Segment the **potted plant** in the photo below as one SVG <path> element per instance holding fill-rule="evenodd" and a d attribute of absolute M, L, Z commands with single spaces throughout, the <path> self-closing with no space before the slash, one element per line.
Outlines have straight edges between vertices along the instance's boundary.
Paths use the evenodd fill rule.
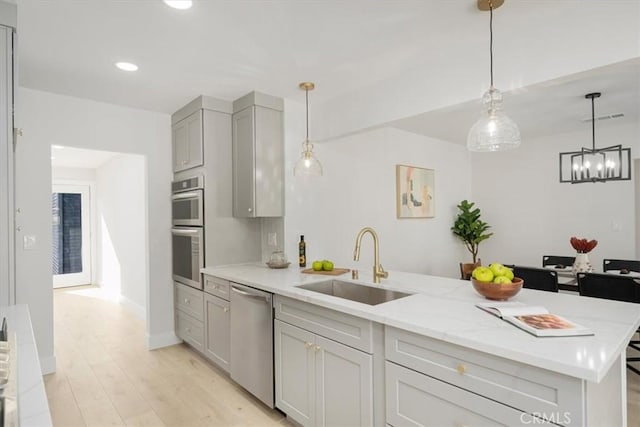
<path fill-rule="evenodd" d="M 467 281 L 471 276 L 473 269 L 481 264 L 481 260 L 477 257 L 479 244 L 494 234 L 487 232 L 490 227 L 488 224 L 480 219 L 481 213 L 479 208 L 475 207 L 475 203 L 464 200 L 457 205 L 459 211 L 451 231 L 464 243 L 467 250 L 471 253 L 473 263 L 460 263 L 461 277 Z"/>

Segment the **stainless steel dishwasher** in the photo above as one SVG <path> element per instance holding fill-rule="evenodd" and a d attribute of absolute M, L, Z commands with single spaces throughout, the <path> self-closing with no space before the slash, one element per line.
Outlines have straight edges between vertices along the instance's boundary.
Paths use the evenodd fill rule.
<path fill-rule="evenodd" d="M 249 287 L 235 283 L 231 283 L 230 302 L 231 307 L 230 326 L 230 373 L 232 379 L 271 408 L 274 408 L 273 340 L 273 313 L 272 294 Z"/>

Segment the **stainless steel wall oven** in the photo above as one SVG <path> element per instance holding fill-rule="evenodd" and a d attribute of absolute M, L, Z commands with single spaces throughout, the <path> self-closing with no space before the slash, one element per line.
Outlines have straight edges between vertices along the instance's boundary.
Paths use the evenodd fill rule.
<path fill-rule="evenodd" d="M 204 210 L 203 177 L 200 175 L 172 182 L 172 274 L 175 281 L 199 289 L 203 289 L 200 270 L 204 265 Z"/>

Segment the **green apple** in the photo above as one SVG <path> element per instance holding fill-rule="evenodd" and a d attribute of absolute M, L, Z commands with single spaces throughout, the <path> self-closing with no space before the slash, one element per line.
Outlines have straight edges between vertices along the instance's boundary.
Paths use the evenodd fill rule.
<path fill-rule="evenodd" d="M 325 271 L 332 271 L 334 267 L 334 266 L 333 262 L 326 260 L 322 262 L 322 269 Z"/>
<path fill-rule="evenodd" d="M 472 274 L 473 275 L 474 275 L 475 279 L 482 282 L 490 282 L 494 279 L 494 275 L 490 268 L 482 266 L 476 268 Z"/>
<path fill-rule="evenodd" d="M 505 276 L 498 276 L 494 278 L 493 283 L 500 284 L 508 284 L 512 283 L 510 279 Z"/>
<path fill-rule="evenodd" d="M 312 264 L 312 269 L 315 271 L 322 271 L 323 269 L 323 262 L 321 261 L 314 261 Z"/>
<path fill-rule="evenodd" d="M 505 267 L 505 273 L 503 276 L 507 278 L 511 281 L 514 279 L 514 275 L 513 270 L 507 267 Z"/>
<path fill-rule="evenodd" d="M 505 271 L 506 267 L 503 265 L 499 263 L 493 263 L 489 265 L 489 267 L 495 276 L 501 276 L 505 275 Z"/>

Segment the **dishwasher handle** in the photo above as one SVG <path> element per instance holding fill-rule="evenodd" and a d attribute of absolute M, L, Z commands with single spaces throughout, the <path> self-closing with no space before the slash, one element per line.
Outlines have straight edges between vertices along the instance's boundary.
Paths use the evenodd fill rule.
<path fill-rule="evenodd" d="M 232 291 L 247 297 L 259 299 L 264 299 L 266 303 L 270 303 L 270 295 L 266 295 L 262 292 L 258 293 L 254 293 L 250 291 L 242 290 L 233 285 L 231 285 L 231 287 Z"/>

